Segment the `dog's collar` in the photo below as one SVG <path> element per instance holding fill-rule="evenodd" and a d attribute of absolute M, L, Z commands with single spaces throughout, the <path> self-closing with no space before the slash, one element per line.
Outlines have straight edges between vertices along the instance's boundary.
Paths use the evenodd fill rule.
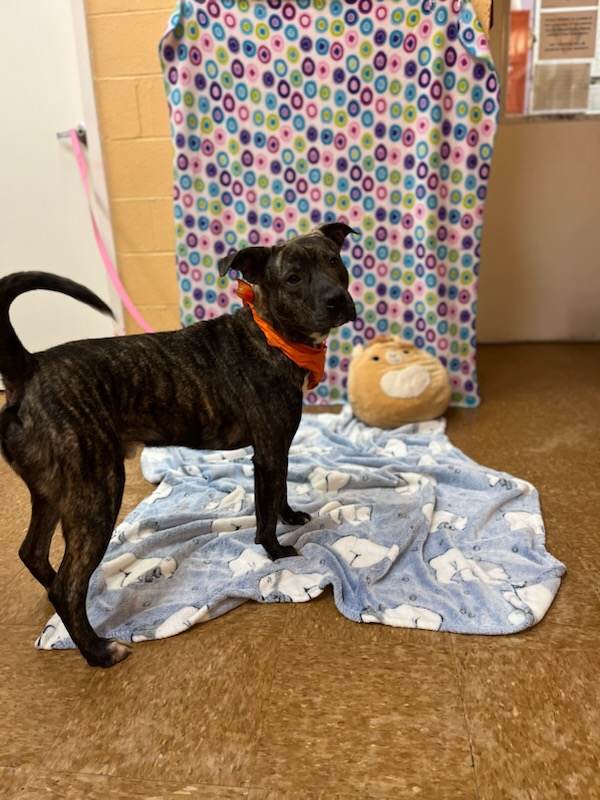
<path fill-rule="evenodd" d="M 325 365 L 326 345 L 323 343 L 318 346 L 314 347 L 299 343 L 289 342 L 276 332 L 270 324 L 259 315 L 254 306 L 255 293 L 252 286 L 243 280 L 239 280 L 236 292 L 245 306 L 249 307 L 255 322 L 266 338 L 268 345 L 277 349 L 284 353 L 290 360 L 309 373 L 308 389 L 315 388 L 323 379 L 325 371 Z"/>

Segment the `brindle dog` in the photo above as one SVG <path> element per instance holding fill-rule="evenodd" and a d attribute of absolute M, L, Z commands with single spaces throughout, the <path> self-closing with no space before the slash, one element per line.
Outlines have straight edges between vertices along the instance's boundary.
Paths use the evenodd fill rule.
<path fill-rule="evenodd" d="M 268 344 L 247 308 L 173 332 L 72 342 L 39 353 L 29 354 L 17 337 L 9 319 L 9 305 L 20 293 L 41 288 L 67 294 L 107 314 L 112 312 L 96 295 L 77 283 L 47 273 L 23 271 L 0 279 L 0 370 L 7 390 L 7 403 L 0 416 L 0 440 L 4 457 L 25 482 L 31 494 L 31 521 L 19 555 L 34 577 L 48 590 L 48 596 L 89 665 L 109 667 L 126 658 L 131 650 L 121 642 L 100 638 L 91 627 L 85 610 L 89 579 L 104 554 L 121 505 L 125 479 L 123 459 L 133 444 L 214 449 L 253 447 L 257 525 L 256 539 L 273 560 L 297 554 L 293 547 L 280 545 L 275 532 L 278 518 L 291 525 L 307 523 L 310 515 L 290 509 L 287 499 L 288 450 L 301 419 L 305 371 Z M 345 239 L 354 230 L 342 223 L 333 223 L 274 247 L 248 247 L 219 262 L 221 275 L 234 268 L 255 288 L 255 310 L 287 341 L 309 344 L 324 340 L 330 329 L 357 317 L 348 289 L 349 278 L 339 253 Z M 60 520 L 65 542 L 65 553 L 57 573 L 48 561 L 51 538 Z"/>

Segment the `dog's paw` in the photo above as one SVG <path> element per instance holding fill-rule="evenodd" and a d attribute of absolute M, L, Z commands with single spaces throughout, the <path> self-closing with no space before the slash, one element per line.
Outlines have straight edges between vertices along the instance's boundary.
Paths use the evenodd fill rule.
<path fill-rule="evenodd" d="M 273 561 L 289 557 L 298 556 L 299 554 L 294 547 L 279 544 L 279 543 L 267 546 L 261 543 L 269 556 Z"/>
<path fill-rule="evenodd" d="M 96 666 L 104 668 L 109 668 L 124 660 L 131 654 L 132 650 L 129 646 L 117 640 L 101 639 L 96 650 L 92 653 L 86 655 L 86 660 L 90 666 Z"/>
<path fill-rule="evenodd" d="M 300 511 L 295 511 L 288 506 L 288 507 L 281 512 L 281 520 L 287 525 L 301 526 L 307 523 L 311 520 L 310 514 Z"/>

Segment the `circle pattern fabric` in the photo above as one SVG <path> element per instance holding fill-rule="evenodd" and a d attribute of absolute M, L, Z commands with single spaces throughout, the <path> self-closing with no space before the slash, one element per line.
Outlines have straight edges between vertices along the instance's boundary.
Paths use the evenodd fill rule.
<path fill-rule="evenodd" d="M 350 290 L 357 307 L 357 320 L 334 331 L 329 337 L 325 381 L 306 397 L 308 403 L 334 403 L 345 400 L 348 366 L 353 346 L 383 334 L 398 335 L 439 358 L 450 371 L 453 405 L 475 406 L 478 402 L 475 362 L 477 285 L 484 206 L 498 112 L 498 83 L 485 36 L 467 0 L 294 0 L 183 0 L 172 17 L 160 48 L 174 141 L 174 203 L 182 324 L 187 325 L 239 308 L 234 281 L 218 276 L 216 262 L 222 255 L 249 245 L 271 245 L 333 220 L 345 221 L 362 232 L 346 244 L 343 256 L 350 274 Z"/>

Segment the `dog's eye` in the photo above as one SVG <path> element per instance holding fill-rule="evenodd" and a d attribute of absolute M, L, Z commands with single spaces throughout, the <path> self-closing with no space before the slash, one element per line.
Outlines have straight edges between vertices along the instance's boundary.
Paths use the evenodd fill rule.
<path fill-rule="evenodd" d="M 335 265 L 339 264 L 340 260 L 340 258 L 336 256 L 331 256 L 329 260 L 331 265 Z"/>
<path fill-rule="evenodd" d="M 299 283 L 301 279 L 299 275 L 295 274 L 291 274 L 286 277 L 286 282 L 293 285 L 293 284 L 297 284 Z"/>

